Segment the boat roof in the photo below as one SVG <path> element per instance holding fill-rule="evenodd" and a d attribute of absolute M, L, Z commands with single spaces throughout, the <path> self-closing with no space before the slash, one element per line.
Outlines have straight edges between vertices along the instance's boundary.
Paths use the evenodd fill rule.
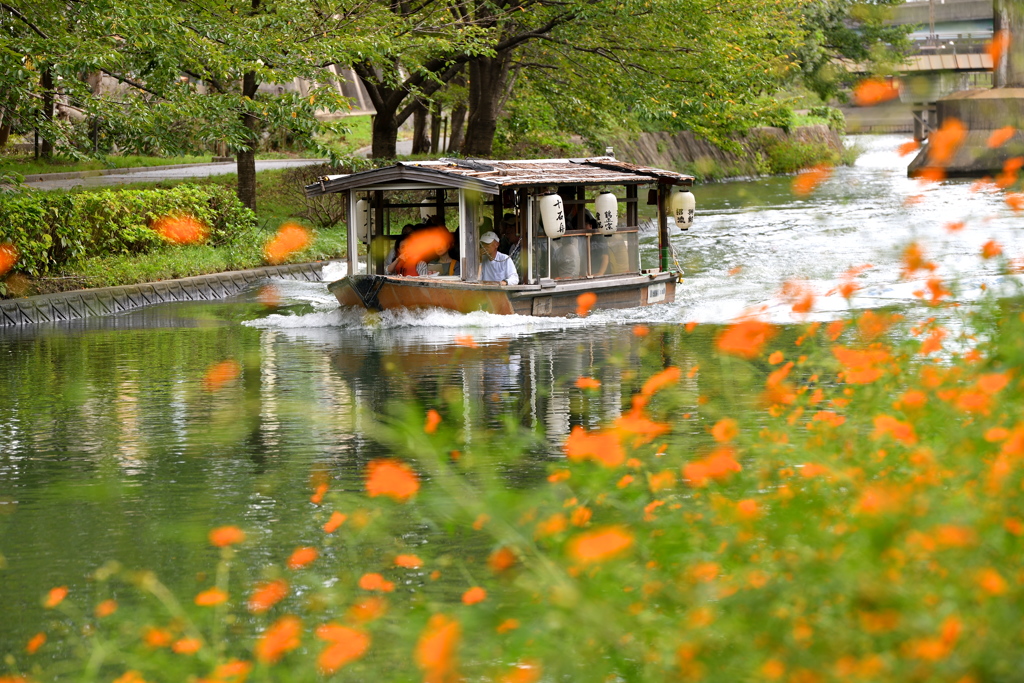
<path fill-rule="evenodd" d="M 428 189 L 440 187 L 476 190 L 488 194 L 497 194 L 506 188 L 560 185 L 609 185 L 662 183 L 674 185 L 692 185 L 694 177 L 672 171 L 636 165 L 606 156 L 576 159 L 500 160 L 444 159 L 428 161 L 402 161 L 388 167 L 355 173 L 320 177 L 316 183 L 304 187 L 307 197 L 354 189 Z"/>

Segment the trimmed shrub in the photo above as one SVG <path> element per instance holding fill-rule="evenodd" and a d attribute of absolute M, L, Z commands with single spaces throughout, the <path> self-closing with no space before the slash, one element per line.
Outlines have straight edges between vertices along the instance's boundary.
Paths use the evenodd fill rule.
<path fill-rule="evenodd" d="M 56 272 L 87 257 L 117 254 L 142 254 L 168 244 L 152 227 L 157 219 L 171 215 L 188 215 L 205 224 L 210 229 L 204 243 L 212 245 L 227 244 L 252 232 L 256 227 L 256 215 L 243 205 L 229 189 L 212 185 L 194 185 L 184 184 L 167 190 L 111 190 L 83 193 L 25 193 L 0 195 L 0 243 L 13 243 L 20 256 L 15 269 L 36 276 Z"/>

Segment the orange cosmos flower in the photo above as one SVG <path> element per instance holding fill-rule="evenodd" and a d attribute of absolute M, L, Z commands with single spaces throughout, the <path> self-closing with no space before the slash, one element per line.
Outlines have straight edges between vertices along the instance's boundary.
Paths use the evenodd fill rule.
<path fill-rule="evenodd" d="M 310 244 L 311 238 L 309 231 L 295 223 L 285 223 L 279 229 L 275 236 L 267 242 L 264 248 L 264 253 L 267 261 L 275 265 L 283 262 L 292 254 L 303 249 Z"/>
<path fill-rule="evenodd" d="M 645 416 L 641 407 L 642 403 L 634 400 L 634 408 L 628 412 L 616 419 L 613 426 L 620 439 L 625 435 L 635 436 L 632 446 L 637 447 L 670 430 L 669 424 L 654 422 Z"/>
<path fill-rule="evenodd" d="M 1006 126 L 992 132 L 988 138 L 987 145 L 990 148 L 997 148 L 1002 146 L 1012 138 L 1016 132 L 1015 126 Z"/>
<path fill-rule="evenodd" d="M 605 432 L 587 433 L 577 424 L 572 430 L 563 447 L 568 458 L 574 462 L 581 462 L 590 458 L 608 468 L 620 466 L 626 458 L 618 439 L 613 434 Z"/>
<path fill-rule="evenodd" d="M 1003 253 L 1002 247 L 994 240 L 989 239 L 982 247 L 981 254 L 982 258 L 987 260 L 998 256 Z"/>
<path fill-rule="evenodd" d="M 297 616 L 287 615 L 279 619 L 265 631 L 257 642 L 254 652 L 257 660 L 266 664 L 274 664 L 286 653 L 299 647 L 301 643 L 301 636 L 302 626 L 301 621 Z"/>
<path fill-rule="evenodd" d="M 247 607 L 250 612 L 255 614 L 264 613 L 287 596 L 289 589 L 288 583 L 282 579 L 277 579 L 262 583 L 257 586 L 248 600 Z"/>
<path fill-rule="evenodd" d="M 496 627 L 496 633 L 503 634 L 518 629 L 520 626 L 520 622 L 516 619 L 512 618 L 508 618 Z"/>
<path fill-rule="evenodd" d="M 683 466 L 683 476 L 693 486 L 703 487 L 711 480 L 721 480 L 727 478 L 731 473 L 741 471 L 742 467 L 735 459 L 733 449 L 727 446 L 721 446 L 704 459 L 690 462 Z"/>
<path fill-rule="evenodd" d="M 313 547 L 300 547 L 295 549 L 286 562 L 288 569 L 297 570 L 311 563 L 316 560 L 319 554 L 317 549 Z"/>
<path fill-rule="evenodd" d="M 189 214 L 180 216 L 165 216 L 154 221 L 152 228 L 165 240 L 172 243 L 181 245 L 198 244 L 204 242 L 210 233 L 207 225 Z"/>
<path fill-rule="evenodd" d="M 171 650 L 177 654 L 192 655 L 198 652 L 202 647 L 202 641 L 197 638 L 181 638 L 173 643 Z"/>
<path fill-rule="evenodd" d="M 899 156 L 904 157 L 916 151 L 920 148 L 920 142 L 913 140 L 900 144 L 897 150 Z"/>
<path fill-rule="evenodd" d="M 19 255 L 18 251 L 14 245 L 10 243 L 2 243 L 0 246 L 0 276 L 2 276 L 12 269 L 15 263 L 18 261 Z"/>
<path fill-rule="evenodd" d="M 380 573 L 367 573 L 362 576 L 359 581 L 359 587 L 364 590 L 372 591 L 391 592 L 394 590 L 394 583 L 386 580 Z"/>
<path fill-rule="evenodd" d="M 1024 194 L 1020 193 L 1008 193 L 1004 199 L 1005 203 L 1016 213 L 1024 212 Z"/>
<path fill-rule="evenodd" d="M 442 226 L 434 226 L 416 231 L 409 235 L 402 243 L 398 259 L 405 264 L 410 264 L 414 265 L 420 261 L 430 262 L 450 249 L 454 240 L 454 235 Z"/>
<path fill-rule="evenodd" d="M 592 516 L 592 511 L 587 506 L 581 506 L 572 511 L 570 521 L 574 526 L 581 527 L 586 526 L 589 522 Z"/>
<path fill-rule="evenodd" d="M 589 377 L 585 377 L 581 376 L 576 380 L 575 385 L 577 388 L 582 389 L 596 390 L 601 387 L 601 383 L 599 380 Z"/>
<path fill-rule="evenodd" d="M 1010 33 L 1005 30 L 1000 30 L 994 34 L 992 41 L 986 45 L 986 51 L 992 60 L 993 70 L 998 69 L 1002 57 L 1009 47 L 1010 43 Z"/>
<path fill-rule="evenodd" d="M 330 643 L 321 653 L 318 658 L 318 667 L 323 675 L 330 675 L 348 664 L 361 658 L 369 648 L 371 640 L 369 635 L 362 631 L 335 623 L 328 623 L 317 628 L 316 633 L 317 637 Z"/>
<path fill-rule="evenodd" d="M 327 522 L 322 527 L 325 533 L 334 533 L 347 519 L 347 515 L 344 514 L 337 511 L 334 511 Z"/>
<path fill-rule="evenodd" d="M 567 546 L 567 554 L 576 562 L 586 564 L 605 561 L 619 556 L 626 552 L 633 545 L 634 539 L 632 533 L 624 527 L 618 526 L 611 526 L 580 534 L 571 539 Z"/>
<path fill-rule="evenodd" d="M 114 680 L 113 683 L 146 683 L 146 681 L 138 671 L 134 670 L 129 670 Z M 28 683 L 27 679 L 18 678 L 15 683 L 22 681 Z M 0 681 L 4 681 L 1 678 Z"/>
<path fill-rule="evenodd" d="M 930 296 L 928 302 L 929 303 L 934 305 L 938 303 L 940 299 L 950 296 L 951 292 L 945 288 L 941 279 L 937 277 L 933 277 L 928 279 L 926 283 Z"/>
<path fill-rule="evenodd" d="M 640 338 L 645 337 L 649 334 L 649 328 L 644 325 L 637 325 L 633 327 L 632 332 L 635 336 Z"/>
<path fill-rule="evenodd" d="M 1019 171 L 1024 164 L 1024 157 L 1016 157 L 1005 160 L 1002 172 L 996 177 L 995 182 L 996 186 L 1002 189 L 1008 188 L 1015 184 L 1017 181 Z"/>
<path fill-rule="evenodd" d="M 651 396 L 658 391 L 668 386 L 670 386 L 678 382 L 681 376 L 681 370 L 679 367 L 671 366 L 657 373 L 649 378 L 644 384 L 641 390 L 641 395 L 646 396 Z"/>
<path fill-rule="evenodd" d="M 946 173 L 945 169 L 939 166 L 926 166 L 916 173 L 916 177 L 920 183 L 934 182 L 935 183 L 943 181 L 946 177 Z"/>
<path fill-rule="evenodd" d="M 676 476 L 672 471 L 667 470 L 657 473 L 648 475 L 648 486 L 651 492 L 656 493 L 661 490 L 671 488 L 675 485 Z"/>
<path fill-rule="evenodd" d="M 481 602 L 486 599 L 487 593 L 485 589 L 476 586 L 469 589 L 463 594 L 461 599 L 464 604 L 471 605 Z"/>
<path fill-rule="evenodd" d="M 954 118 L 947 118 L 940 128 L 929 135 L 928 154 L 930 164 L 941 165 L 948 163 L 959 149 L 966 137 L 967 131 L 962 122 Z"/>
<path fill-rule="evenodd" d="M 885 373 L 881 366 L 891 358 L 886 351 L 880 349 L 862 350 L 849 349 L 841 346 L 834 346 L 831 351 L 844 368 L 844 378 L 847 383 L 854 384 L 864 384 L 873 382 L 878 379 Z"/>
<path fill-rule="evenodd" d="M 756 500 L 752 499 L 745 499 L 738 502 L 736 506 L 737 513 L 740 518 L 746 520 L 750 520 L 755 519 L 761 516 L 761 509 Z"/>
<path fill-rule="evenodd" d="M 961 231 L 966 226 L 965 222 L 961 221 L 951 222 L 945 225 L 945 229 L 951 233 L 955 233 Z"/>
<path fill-rule="evenodd" d="M 435 433 L 437 428 L 442 420 L 440 415 L 434 408 L 427 411 L 424 427 L 424 433 L 431 434 Z"/>
<path fill-rule="evenodd" d="M 217 587 L 213 587 L 201 592 L 196 596 L 194 601 L 197 606 L 215 606 L 225 603 L 228 599 L 228 594 L 224 591 Z"/>
<path fill-rule="evenodd" d="M 215 667 L 211 675 L 212 679 L 201 679 L 198 683 L 244 683 L 244 682 L 252 668 L 252 664 L 248 662 L 235 659 L 219 665 Z"/>
<path fill-rule="evenodd" d="M 893 417 L 888 415 L 880 415 L 875 417 L 873 421 L 875 429 L 871 437 L 877 439 L 887 435 L 894 439 L 908 445 L 912 445 L 917 443 L 917 437 L 913 426 L 909 423 L 900 421 Z"/>
<path fill-rule="evenodd" d="M 44 607 L 48 609 L 55 608 L 64 600 L 68 593 L 68 588 L 65 586 L 61 586 L 50 589 L 44 602 Z"/>
<path fill-rule="evenodd" d="M 492 552 L 488 559 L 488 565 L 491 570 L 496 573 L 500 573 L 509 569 L 515 565 L 517 561 L 516 555 L 507 547 L 502 547 Z"/>
<path fill-rule="evenodd" d="M 760 352 L 764 344 L 778 332 L 771 324 L 756 320 L 748 320 L 731 325 L 718 337 L 717 346 L 720 351 L 748 359 L 755 358 Z"/>
<path fill-rule="evenodd" d="M 442 614 L 434 614 L 429 620 L 418 640 L 414 655 L 416 664 L 424 673 L 425 683 L 445 683 L 458 680 L 457 665 L 457 650 L 461 635 L 461 628 L 459 622 Z"/>
<path fill-rule="evenodd" d="M 149 626 L 143 632 L 143 640 L 146 645 L 151 648 L 156 648 L 169 647 L 172 643 L 174 639 L 173 634 L 166 629 Z"/>
<path fill-rule="evenodd" d="M 576 312 L 578 316 L 585 317 L 596 303 L 597 297 L 595 293 L 591 292 L 587 292 L 580 294 L 577 298 L 577 305 Z"/>
<path fill-rule="evenodd" d="M 379 596 L 369 596 L 353 604 L 346 613 L 346 617 L 350 620 L 359 623 L 364 623 L 378 619 L 386 613 L 388 605 L 387 601 L 383 598 Z"/>
<path fill-rule="evenodd" d="M 32 637 L 25 646 L 26 653 L 30 655 L 34 654 L 47 642 L 47 637 L 45 633 L 39 632 Z"/>
<path fill-rule="evenodd" d="M 792 190 L 794 194 L 801 196 L 806 196 L 813 192 L 819 185 L 830 177 L 832 173 L 832 168 L 824 165 L 821 165 L 810 168 L 801 170 L 794 178 L 792 182 Z"/>
<path fill-rule="evenodd" d="M 208 535 L 210 543 L 217 547 L 223 547 L 243 542 L 245 539 L 245 534 L 242 530 L 235 526 L 223 526 L 211 530 Z"/>
<path fill-rule="evenodd" d="M 423 565 L 423 561 L 418 556 L 411 554 L 399 554 L 394 558 L 393 562 L 395 566 L 399 567 L 415 569 L 420 567 Z"/>
<path fill-rule="evenodd" d="M 118 603 L 114 600 L 108 599 L 99 603 L 94 610 L 94 615 L 98 618 L 104 618 L 113 614 L 118 610 Z"/>
<path fill-rule="evenodd" d="M 310 502 L 317 505 L 321 504 L 324 496 L 328 490 L 329 486 L 326 481 L 319 481 L 315 487 L 314 492 L 310 498 Z M 314 476 L 314 480 L 324 477 L 323 473 L 318 473 Z"/>
<path fill-rule="evenodd" d="M 538 662 L 525 661 L 514 665 L 510 671 L 504 674 L 497 679 L 497 683 L 537 683 L 540 679 L 542 670 Z"/>
<path fill-rule="evenodd" d="M 871 78 L 860 81 L 854 88 L 853 95 L 854 102 L 858 107 L 873 106 L 893 99 L 899 96 L 899 82 L 875 78 Z"/>
<path fill-rule="evenodd" d="M 404 502 L 416 494 L 420 486 L 417 476 L 408 465 L 393 459 L 377 459 L 368 464 L 366 478 L 366 489 L 369 497 L 386 496 L 400 502 Z"/>
<path fill-rule="evenodd" d="M 990 595 L 996 596 L 1005 594 L 1009 589 L 1007 581 L 994 569 L 990 568 L 985 568 L 979 572 L 977 576 L 978 584 L 984 592 Z"/>
<path fill-rule="evenodd" d="M 739 430 L 737 421 L 731 418 L 723 418 L 716 423 L 712 430 L 712 436 L 716 442 L 725 443 L 733 440 L 739 434 Z"/>
<path fill-rule="evenodd" d="M 219 390 L 226 384 L 237 378 L 241 372 L 241 366 L 237 361 L 231 360 L 226 360 L 209 367 L 204 378 L 203 384 L 205 391 L 212 392 Z"/>

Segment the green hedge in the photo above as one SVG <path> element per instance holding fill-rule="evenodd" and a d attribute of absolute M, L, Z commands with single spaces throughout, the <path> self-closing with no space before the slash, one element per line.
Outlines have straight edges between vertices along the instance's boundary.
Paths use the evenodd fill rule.
<path fill-rule="evenodd" d="M 0 243 L 12 242 L 21 255 L 15 269 L 36 276 L 58 271 L 85 258 L 115 254 L 142 254 L 164 246 L 166 242 L 150 227 L 158 218 L 169 215 L 190 215 L 210 226 L 207 244 L 225 244 L 253 230 L 257 224 L 255 214 L 239 202 L 235 194 L 226 188 L 210 185 L 199 186 L 186 184 L 163 190 L 111 190 L 83 193 L 24 193 L 0 195 Z"/>

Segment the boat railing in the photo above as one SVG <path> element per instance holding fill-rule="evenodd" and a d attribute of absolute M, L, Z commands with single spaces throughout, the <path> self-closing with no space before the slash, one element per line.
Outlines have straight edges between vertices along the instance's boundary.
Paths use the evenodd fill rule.
<path fill-rule="evenodd" d="M 539 238 L 534 241 L 534 277 L 538 279 L 570 280 L 591 278 L 640 272 L 638 231 L 625 229 L 608 235 L 589 232 L 569 234 L 557 239 Z"/>

